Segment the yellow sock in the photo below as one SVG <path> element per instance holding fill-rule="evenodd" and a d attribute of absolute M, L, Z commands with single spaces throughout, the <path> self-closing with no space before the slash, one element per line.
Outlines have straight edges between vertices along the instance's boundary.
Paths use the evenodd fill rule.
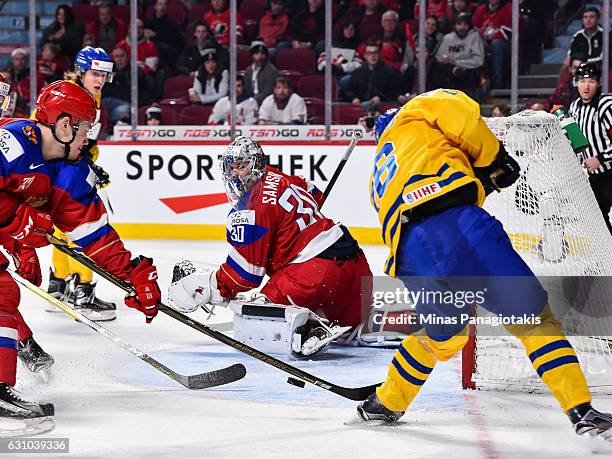
<path fill-rule="evenodd" d="M 426 336 L 409 336 L 403 340 L 395 355 L 389 368 L 386 380 L 377 390 L 377 396 L 384 406 L 393 411 L 405 411 L 416 396 L 432 371 L 438 359 L 444 361 L 449 359 L 467 343 L 467 336 L 457 335 L 445 341 L 436 341 Z"/>
<path fill-rule="evenodd" d="M 65 279 L 71 274 L 69 264 L 69 257 L 55 248 L 53 248 L 52 256 L 53 274 L 56 278 Z"/>
<path fill-rule="evenodd" d="M 534 367 L 544 383 L 548 386 L 554 396 L 559 402 L 564 412 L 580 404 L 591 402 L 592 397 L 583 372 L 579 364 L 575 351 L 563 333 L 559 322 L 555 319 L 548 304 L 539 316 L 541 320 L 539 325 L 519 326 L 510 326 L 506 327 L 512 334 L 521 340 Z"/>

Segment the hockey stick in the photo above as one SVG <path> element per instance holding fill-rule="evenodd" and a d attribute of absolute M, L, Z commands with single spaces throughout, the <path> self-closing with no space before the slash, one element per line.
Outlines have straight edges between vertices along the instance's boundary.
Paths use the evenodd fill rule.
<path fill-rule="evenodd" d="M 363 400 L 369 396 L 380 384 L 354 388 L 346 388 L 324 380 L 236 340 L 205 325 L 161 303 L 158 303 L 159 311 L 200 332 L 237 350 L 302 380 L 349 399 L 357 401 Z M 62 252 L 83 264 L 102 277 L 128 293 L 134 293 L 130 284 L 97 266 L 93 261 L 67 244 L 66 242 L 51 235 L 47 235 L 48 241 Z"/>
<path fill-rule="evenodd" d="M 243 378 L 246 374 L 246 368 L 241 364 L 235 364 L 225 368 L 199 374 L 191 375 L 185 375 L 179 374 L 172 370 L 134 346 L 128 343 L 105 328 L 87 318 L 81 313 L 20 276 L 11 270 L 9 271 L 15 281 L 22 285 L 40 297 L 54 305 L 73 318 L 89 327 L 120 346 L 154 368 L 160 371 L 189 389 L 203 389 L 231 383 Z"/>
<path fill-rule="evenodd" d="M 354 130 L 349 145 L 346 150 L 328 184 L 324 191 L 323 196 L 323 203 L 322 202 L 321 207 L 325 201 L 329 195 L 339 176 L 345 166 L 347 161 L 355 147 L 359 141 L 363 136 L 362 130 Z"/>

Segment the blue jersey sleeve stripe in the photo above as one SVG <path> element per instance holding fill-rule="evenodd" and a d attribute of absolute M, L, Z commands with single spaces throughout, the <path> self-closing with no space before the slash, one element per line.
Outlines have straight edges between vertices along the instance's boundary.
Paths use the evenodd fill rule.
<path fill-rule="evenodd" d="M 227 257 L 226 263 L 239 275 L 244 279 L 251 283 L 259 285 L 263 279 L 264 276 L 260 276 L 252 274 L 245 270 L 234 260 L 230 257 Z"/>
<path fill-rule="evenodd" d="M 566 340 L 556 340 L 558 341 L 551 342 L 529 354 L 529 358 L 532 363 L 537 359 L 548 353 L 552 352 L 552 351 L 564 348 L 572 348 L 571 344 Z"/>
<path fill-rule="evenodd" d="M 401 365 L 397 360 L 395 357 L 392 361 L 392 363 L 398 372 L 405 380 L 414 385 L 420 386 L 424 384 L 426 380 L 422 380 L 415 377 L 409 374 Z"/>
<path fill-rule="evenodd" d="M 433 368 L 427 366 L 422 364 L 415 359 L 402 344 L 399 347 L 399 351 L 403 358 L 416 370 L 422 373 L 426 374 L 430 374 L 433 370 Z"/>
<path fill-rule="evenodd" d="M 17 350 L 17 340 L 11 338 L 5 337 L 0 337 L 0 348 L 4 348 Z"/>
<path fill-rule="evenodd" d="M 407 185 L 410 185 L 424 179 L 440 176 L 450 167 L 449 165 L 445 163 L 435 174 L 423 175 L 415 175 L 411 177 L 407 183 Z"/>
<path fill-rule="evenodd" d="M 387 214 L 386 214 L 382 229 L 384 236 L 386 231 L 389 221 L 397 209 L 404 201 L 404 196 L 400 195 L 393 204 Z M 457 180 L 466 176 L 466 174 L 460 171 L 456 171 L 447 178 L 437 182 L 442 188 Z M 415 177 L 422 177 L 419 179 L 434 177 L 438 176 L 449 168 L 446 164 L 438 172 L 437 174 L 429 176 L 413 176 L 406 186 L 412 182 L 413 183 L 418 180 L 411 180 Z M 391 238 L 392 240 L 398 227 L 400 219 L 396 219 L 391 230 Z"/>
<path fill-rule="evenodd" d="M 451 183 L 457 180 L 466 176 L 466 174 L 460 171 L 458 171 L 452 174 L 447 178 L 438 182 L 438 184 L 442 187 L 448 186 Z"/>
<path fill-rule="evenodd" d="M 79 239 L 72 241 L 81 247 L 86 247 L 90 245 L 103 237 L 108 234 L 114 231 L 114 230 L 110 224 L 106 224 L 90 234 L 83 237 Z"/>
<path fill-rule="evenodd" d="M 537 368 L 537 372 L 540 377 L 546 372 L 564 365 L 576 363 L 576 364 L 580 363 L 575 355 L 570 356 L 563 356 L 541 365 Z"/>

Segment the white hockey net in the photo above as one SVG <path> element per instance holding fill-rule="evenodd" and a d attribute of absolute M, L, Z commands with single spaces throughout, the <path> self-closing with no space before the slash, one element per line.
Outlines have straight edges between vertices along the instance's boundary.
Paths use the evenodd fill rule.
<path fill-rule="evenodd" d="M 605 288 L 610 283 L 599 277 L 563 278 L 568 280 L 547 283 L 541 276 L 612 276 L 612 239 L 606 227 L 587 178 L 555 116 L 544 112 L 525 111 L 511 117 L 486 119 L 487 123 L 509 152 L 521 165 L 521 177 L 512 187 L 487 198 L 484 208 L 501 221 L 509 235 L 515 248 L 542 282 L 549 294 L 549 299 L 557 317 L 562 323 L 575 349 L 593 393 L 612 393 L 612 301 L 612 293 Z M 464 387 L 470 375 L 477 388 L 500 390 L 538 391 L 544 388 L 520 342 L 511 336 L 491 336 L 493 332 L 480 325 L 476 331 L 476 340 L 473 356 L 468 345 L 464 354 Z M 553 299 L 572 297 L 574 301 L 581 293 L 588 296 L 581 301 L 587 305 L 578 312 L 574 307 L 552 304 Z"/>

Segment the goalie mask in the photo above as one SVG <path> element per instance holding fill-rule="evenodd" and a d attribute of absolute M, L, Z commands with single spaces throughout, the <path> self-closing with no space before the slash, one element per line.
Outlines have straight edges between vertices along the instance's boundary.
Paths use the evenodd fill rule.
<path fill-rule="evenodd" d="M 265 173 L 265 158 L 263 150 L 258 142 L 248 137 L 240 136 L 235 139 L 227 148 L 221 158 L 221 162 L 222 176 L 227 195 L 231 203 L 235 206 L 248 191 Z"/>

